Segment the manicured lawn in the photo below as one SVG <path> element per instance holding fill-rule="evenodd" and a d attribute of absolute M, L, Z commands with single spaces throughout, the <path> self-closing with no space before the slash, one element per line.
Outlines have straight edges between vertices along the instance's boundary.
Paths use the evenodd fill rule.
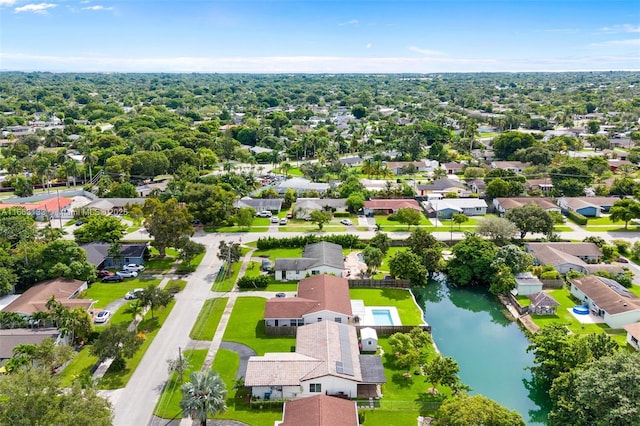
<path fill-rule="evenodd" d="M 206 300 L 204 305 L 200 312 L 194 325 L 190 333 L 190 338 L 197 340 L 212 340 L 228 300 L 228 298 L 216 298 Z"/>
<path fill-rule="evenodd" d="M 397 221 L 392 221 L 388 220 L 388 216 L 374 216 L 377 225 L 379 225 L 383 229 L 391 228 L 389 229 L 394 230 L 407 230 L 407 224 L 402 224 Z M 426 226 L 430 226 L 431 222 L 427 218 L 422 215 L 420 221 L 420 225 Z"/>
<path fill-rule="evenodd" d="M 384 409 L 367 409 L 359 408 L 358 413 L 364 413 L 364 422 L 360 425 L 373 426 L 381 425 L 394 426 L 399 426 L 412 425 L 417 423 L 418 414 L 415 409 L 413 410 L 406 410 L 400 409 L 396 410 Z"/>
<path fill-rule="evenodd" d="M 612 222 L 608 216 L 602 216 L 604 217 L 593 218 L 589 218 L 587 224 L 584 228 L 585 230 L 593 232 L 601 232 L 614 231 L 618 232 L 631 231 L 636 231 L 640 230 L 640 226 L 634 224 L 630 222 L 626 230 L 624 221 L 620 221 Z"/>
<path fill-rule="evenodd" d="M 145 262 L 145 273 L 164 273 L 168 272 L 175 263 L 179 254 L 169 254 L 174 249 L 167 249 L 167 254 L 164 258 L 160 257 L 157 253 L 153 254 L 154 248 L 151 249 L 152 254 L 150 259 Z"/>
<path fill-rule="evenodd" d="M 129 301 L 121 306 L 113 315 L 109 321 L 105 326 L 109 324 L 130 323 L 134 320 L 131 313 L 127 311 L 132 303 L 135 303 L 135 301 Z"/>
<path fill-rule="evenodd" d="M 242 261 L 232 263 L 230 274 L 227 268 L 226 262 L 224 266 L 225 269 L 217 275 L 216 279 L 211 289 L 213 291 L 223 292 L 232 290 L 237 280 Z"/>
<path fill-rule="evenodd" d="M 554 231 L 559 232 L 571 232 L 574 230 L 570 227 L 565 225 L 554 225 Z"/>
<path fill-rule="evenodd" d="M 531 304 L 531 300 L 526 296 L 519 295 L 515 297 L 519 303 L 522 307 L 526 307 L 530 305 Z"/>
<path fill-rule="evenodd" d="M 390 271 L 389 270 L 389 261 L 397 252 L 407 250 L 407 247 L 390 247 L 385 256 L 380 267 L 378 268 L 377 272 L 374 276 L 375 279 L 382 279 L 385 275 L 389 275 Z"/>
<path fill-rule="evenodd" d="M 75 379 L 79 377 L 82 374 L 86 372 L 88 373 L 98 360 L 98 357 L 91 354 L 89 345 L 82 348 L 59 375 L 61 379 L 63 387 L 70 387 Z"/>
<path fill-rule="evenodd" d="M 366 306 L 394 306 L 397 308 L 401 321 L 403 325 L 418 325 L 424 323 L 420 310 L 414 301 L 412 293 L 408 290 L 398 289 L 380 289 L 358 288 L 353 288 L 349 290 L 352 300 L 363 300 Z"/>
<path fill-rule="evenodd" d="M 176 271 L 177 273 L 194 271 L 199 265 L 202 261 L 204 257 L 205 253 L 201 253 L 201 254 L 196 255 L 190 262 L 188 267 L 183 266 L 185 265 L 184 263 L 180 263 L 177 268 Z"/>
<path fill-rule="evenodd" d="M 301 258 L 303 249 L 301 248 L 282 248 L 280 249 L 259 250 L 254 252 L 253 257 L 267 257 L 271 260 L 272 264 L 274 263 L 276 258 Z"/>
<path fill-rule="evenodd" d="M 162 418 L 171 419 L 176 416 L 181 417 L 180 401 L 182 397 L 180 378 L 177 372 L 174 372 L 166 383 L 154 410 L 154 414 Z M 190 374 L 201 369 L 207 354 L 208 350 L 203 349 L 199 350 L 186 350 L 183 354 L 184 358 L 188 360 L 188 366 L 184 373 L 183 378 L 184 382 L 189 381 Z"/>
<path fill-rule="evenodd" d="M 236 302 L 224 335 L 223 340 L 242 343 L 254 349 L 258 355 L 262 355 L 266 352 L 289 352 L 295 344 L 295 338 L 291 337 L 266 337 L 263 316 L 266 299 L 258 297 L 239 297 Z"/>
<path fill-rule="evenodd" d="M 282 419 L 282 409 L 250 409 L 247 399 L 240 399 L 236 398 L 236 392 L 233 388 L 236 373 L 239 366 L 239 357 L 237 353 L 225 349 L 221 349 L 217 352 L 212 369 L 218 372 L 225 383 L 227 387 L 227 398 L 226 402 L 227 408 L 226 412 L 221 414 L 217 414 L 215 418 L 236 420 L 254 426 L 273 426 L 274 422 Z"/>
<path fill-rule="evenodd" d="M 279 229 L 282 232 L 343 232 L 347 230 L 346 226 L 339 223 L 339 220 L 334 220 L 324 225 L 322 230 L 319 229 L 317 224 L 316 224 L 302 220 L 289 220 L 289 222 L 285 225 L 280 226 Z"/>
<path fill-rule="evenodd" d="M 297 291 L 297 288 L 298 282 L 284 282 L 282 283 L 273 281 L 275 282 L 268 284 L 267 288 L 264 290 L 266 291 L 281 292 L 293 292 Z"/>
<path fill-rule="evenodd" d="M 251 261 L 247 264 L 247 268 L 245 272 L 244 276 L 250 277 L 254 277 L 262 275 L 261 264 L 261 263 L 253 261 Z"/>
<path fill-rule="evenodd" d="M 175 279 L 173 280 L 169 280 L 166 285 L 165 289 L 169 289 L 175 287 L 177 287 L 181 292 L 186 286 L 188 281 L 179 279 Z"/>
<path fill-rule="evenodd" d="M 108 304 L 118 299 L 123 298 L 127 292 L 136 288 L 145 288 L 152 284 L 160 284 L 160 279 L 151 279 L 129 278 L 121 282 L 117 283 L 108 283 L 96 282 L 92 284 L 86 292 L 86 298 L 96 300 L 96 307 L 104 307 Z"/>
<path fill-rule="evenodd" d="M 219 227 L 207 226 L 202 229 L 206 232 L 221 232 L 219 233 L 228 232 L 263 232 L 267 231 L 270 225 L 270 218 L 254 217 L 253 221 L 249 228 L 243 228 L 236 225 L 230 226 Z"/>

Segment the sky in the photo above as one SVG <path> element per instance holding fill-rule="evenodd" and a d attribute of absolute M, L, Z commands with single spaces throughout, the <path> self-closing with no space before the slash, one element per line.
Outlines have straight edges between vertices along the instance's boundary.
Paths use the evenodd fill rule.
<path fill-rule="evenodd" d="M 329 73 L 403 73 L 640 70 L 640 0 L 274 0 L 0 0 L 0 70 L 72 72 Z"/>

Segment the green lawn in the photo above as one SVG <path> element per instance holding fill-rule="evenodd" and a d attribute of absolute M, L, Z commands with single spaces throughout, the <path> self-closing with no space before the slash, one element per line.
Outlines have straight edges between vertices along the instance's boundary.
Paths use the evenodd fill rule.
<path fill-rule="evenodd" d="M 380 226 L 382 229 L 399 230 L 406 230 L 408 225 L 402 224 L 397 221 L 392 221 L 388 220 L 388 216 L 374 216 L 376 224 Z M 422 214 L 420 220 L 420 225 L 425 226 L 430 226 L 431 222 Z"/>
<path fill-rule="evenodd" d="M 75 379 L 85 373 L 88 373 L 98 360 L 98 357 L 91 354 L 89 345 L 82 348 L 59 375 L 63 387 L 70 387 Z"/>
<path fill-rule="evenodd" d="M 172 419 L 176 417 L 181 418 L 180 401 L 182 397 L 180 378 L 177 372 L 174 372 L 166 383 L 154 410 L 154 415 L 167 419 Z M 200 350 L 186 350 L 183 354 L 184 358 L 188 360 L 188 366 L 183 375 L 183 380 L 188 381 L 191 373 L 201 369 L 207 354 L 208 350 L 202 349 Z"/>
<path fill-rule="evenodd" d="M 589 218 L 587 224 L 584 228 L 585 230 L 593 232 L 609 232 L 614 231 L 618 232 L 631 231 L 636 231 L 640 230 L 640 226 L 635 225 L 630 222 L 627 229 L 625 229 L 625 221 L 620 221 L 612 222 L 608 216 L 603 216 L 596 218 Z"/>
<path fill-rule="evenodd" d="M 163 259 L 156 254 L 152 254 L 151 258 L 145 262 L 145 273 L 160 273 L 160 274 L 168 272 L 175 263 L 177 258 L 177 253 L 175 256 L 168 253 L 167 254 Z M 167 249 L 167 253 L 168 251 L 172 249 Z"/>
<path fill-rule="evenodd" d="M 222 272 L 218 274 L 214 283 L 211 289 L 213 291 L 224 292 L 232 290 L 237 280 L 242 261 L 232 263 L 230 274 L 227 268 L 227 263 L 224 264 L 224 270 L 221 269 Z"/>
<path fill-rule="evenodd" d="M 212 340 L 229 298 L 215 298 L 206 300 L 204 305 L 200 312 L 194 325 L 190 333 L 190 338 L 196 340 Z"/>
<path fill-rule="evenodd" d="M 206 232 L 218 232 L 222 233 L 227 232 L 263 232 L 267 231 L 270 225 L 270 218 L 254 217 L 253 221 L 249 228 L 242 228 L 236 225 L 220 227 L 207 226 L 202 229 Z"/>
<path fill-rule="evenodd" d="M 380 289 L 358 288 L 349 289 L 350 295 L 352 300 L 363 300 L 366 306 L 394 306 L 397 308 L 401 321 L 403 325 L 418 325 L 424 323 L 420 310 L 415 302 L 412 294 L 409 290 L 397 289 Z"/>
<path fill-rule="evenodd" d="M 96 300 L 96 307 L 103 307 L 112 302 L 123 297 L 127 292 L 136 288 L 145 288 L 152 284 L 160 284 L 160 279 L 154 279 L 128 278 L 121 282 L 117 283 L 108 283 L 96 282 L 92 284 L 83 296 L 89 299 Z"/>
<path fill-rule="evenodd" d="M 271 260 L 272 264 L 274 263 L 276 258 L 301 258 L 303 249 L 301 248 L 282 248 L 280 249 L 259 250 L 254 252 L 253 257 L 267 257 Z"/>
<path fill-rule="evenodd" d="M 206 253 L 202 253 L 197 255 L 189 262 L 189 266 L 185 267 L 183 263 L 179 264 L 176 270 L 177 273 L 185 272 L 189 272 L 193 271 L 199 266 L 203 259 Z"/>
<path fill-rule="evenodd" d="M 236 398 L 236 393 L 233 387 L 235 380 L 235 375 L 239 366 L 239 357 L 237 353 L 225 349 L 221 349 L 217 352 L 212 369 L 218 372 L 225 383 L 227 387 L 227 398 L 226 402 L 227 408 L 226 412 L 215 416 L 216 419 L 230 419 L 239 421 L 252 426 L 273 426 L 275 421 L 282 419 L 282 409 L 266 409 L 262 410 L 249 408 L 248 400 L 244 399 Z"/>
<path fill-rule="evenodd" d="M 266 352 L 289 352 L 292 346 L 295 346 L 295 338 L 291 337 L 267 337 L 265 334 L 265 328 L 263 318 L 264 310 L 266 299 L 258 297 L 239 297 L 236 302 L 224 335 L 223 340 L 242 343 L 254 349 L 258 355 L 262 355 Z"/>
<path fill-rule="evenodd" d="M 374 276 L 375 279 L 382 279 L 386 275 L 390 273 L 388 264 L 390 260 L 397 252 L 407 250 L 407 247 L 390 247 L 385 256 L 380 267 L 378 268 L 377 272 Z"/>
<path fill-rule="evenodd" d="M 109 324 L 130 323 L 134 320 L 131 313 L 127 311 L 132 303 L 135 303 L 135 301 L 129 301 L 121 306 L 113 315 L 109 321 L 105 326 Z"/>

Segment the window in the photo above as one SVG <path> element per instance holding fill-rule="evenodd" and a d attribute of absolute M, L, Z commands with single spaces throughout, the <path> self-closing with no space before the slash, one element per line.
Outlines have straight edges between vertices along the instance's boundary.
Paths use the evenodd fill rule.
<path fill-rule="evenodd" d="M 318 270 L 312 270 L 311 274 L 313 275 L 317 275 L 321 272 Z"/>
<path fill-rule="evenodd" d="M 317 319 L 317 322 L 321 322 L 322 320 L 321 316 L 320 318 L 319 316 Z"/>
<path fill-rule="evenodd" d="M 339 317 L 335 317 L 334 321 L 337 323 L 341 323 L 341 318 Z"/>
<path fill-rule="evenodd" d="M 312 383 L 311 385 L 310 383 L 310 392 L 314 393 L 318 393 L 321 392 L 321 384 L 317 383 L 316 384 Z"/>
<path fill-rule="evenodd" d="M 290 326 L 294 327 L 298 325 L 297 322 L 297 320 L 295 319 L 291 319 L 290 322 Z"/>

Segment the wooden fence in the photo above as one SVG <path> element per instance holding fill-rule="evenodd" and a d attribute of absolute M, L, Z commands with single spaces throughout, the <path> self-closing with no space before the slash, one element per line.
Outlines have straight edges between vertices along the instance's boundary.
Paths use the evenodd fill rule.
<path fill-rule="evenodd" d="M 357 332 L 359 333 L 362 328 L 374 328 L 379 336 L 389 336 L 395 333 L 409 333 L 413 328 L 418 327 L 430 333 L 431 333 L 431 326 L 427 324 L 417 326 L 408 325 L 394 326 L 380 326 L 372 325 L 374 326 L 356 325 Z M 279 337 L 296 337 L 298 327 L 284 326 L 282 327 L 265 327 L 265 335 L 272 337 L 276 336 Z"/>
<path fill-rule="evenodd" d="M 549 280 L 541 280 L 544 289 L 556 289 L 563 288 L 565 283 L 564 280 L 560 279 L 553 279 Z"/>
<path fill-rule="evenodd" d="M 410 281 L 403 279 L 388 279 L 384 280 L 362 279 L 349 279 L 348 282 L 349 288 L 402 288 L 406 289 L 410 288 Z"/>

